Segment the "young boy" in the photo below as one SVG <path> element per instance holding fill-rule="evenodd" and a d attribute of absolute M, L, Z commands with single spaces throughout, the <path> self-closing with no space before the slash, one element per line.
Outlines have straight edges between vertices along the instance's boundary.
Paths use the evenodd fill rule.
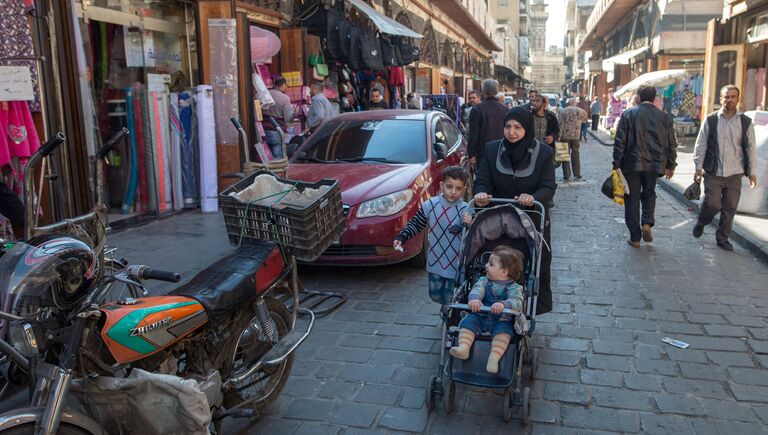
<path fill-rule="evenodd" d="M 450 303 L 453 293 L 453 286 L 457 273 L 457 265 L 461 249 L 461 243 L 462 223 L 467 225 L 472 221 L 467 209 L 467 204 L 463 199 L 468 179 L 467 171 L 462 166 L 450 166 L 445 169 L 440 185 L 441 194 L 426 201 L 418 212 L 407 224 L 393 243 L 394 248 L 401 250 L 403 243 L 412 238 L 428 226 L 430 230 L 427 236 L 429 244 L 426 269 L 429 277 L 429 295 L 432 300 L 443 305 Z"/>

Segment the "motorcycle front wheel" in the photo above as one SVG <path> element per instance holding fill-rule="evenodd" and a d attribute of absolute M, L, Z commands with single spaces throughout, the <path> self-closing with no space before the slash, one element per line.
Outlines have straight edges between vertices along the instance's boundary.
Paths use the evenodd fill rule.
<path fill-rule="evenodd" d="M 247 407 L 259 412 L 269 407 L 277 398 L 285 386 L 292 367 L 293 353 L 280 364 L 272 367 L 260 369 L 244 380 L 233 389 L 224 393 L 224 404 L 225 408 L 231 408 L 249 400 Z M 230 373 L 228 377 L 236 377 L 247 371 L 256 363 L 271 349 L 272 345 L 262 332 L 260 323 L 254 312 L 254 316 L 238 328 L 239 332 L 228 349 L 225 373 Z M 275 298 L 269 297 L 265 299 L 270 317 L 273 321 L 276 329 L 278 338 L 282 338 L 290 332 L 291 317 L 287 308 Z"/>

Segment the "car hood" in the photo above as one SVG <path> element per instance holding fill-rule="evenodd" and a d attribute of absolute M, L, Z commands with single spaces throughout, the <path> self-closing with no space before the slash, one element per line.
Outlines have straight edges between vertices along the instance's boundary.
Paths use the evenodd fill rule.
<path fill-rule="evenodd" d="M 288 169 L 288 179 L 310 182 L 316 182 L 324 178 L 337 179 L 340 183 L 342 194 L 342 200 L 344 204 L 355 205 L 368 200 L 409 188 L 417 177 L 426 169 L 427 164 L 401 164 L 397 165 L 385 164 L 369 164 L 351 163 L 329 164 L 300 164 L 291 162 Z"/>

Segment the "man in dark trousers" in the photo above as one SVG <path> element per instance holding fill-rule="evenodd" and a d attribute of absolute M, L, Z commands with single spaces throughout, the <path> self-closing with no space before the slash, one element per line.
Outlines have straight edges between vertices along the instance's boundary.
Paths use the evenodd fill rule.
<path fill-rule="evenodd" d="M 503 138 L 504 121 L 507 111 L 506 107 L 495 98 L 498 91 L 498 81 L 491 79 L 485 79 L 482 84 L 483 101 L 471 109 L 469 120 L 469 129 L 468 152 L 471 167 L 476 167 L 478 160 L 484 156 L 484 148 L 486 143 Z"/>
<path fill-rule="evenodd" d="M 599 129 L 598 128 L 600 118 L 602 111 L 602 106 L 598 97 L 595 95 L 594 100 L 590 106 L 591 122 L 592 120 L 591 130 L 595 131 Z"/>
<path fill-rule="evenodd" d="M 720 92 L 721 109 L 707 116 L 706 121 L 701 124 L 694 151 L 695 174 L 694 181 L 700 182 L 703 174 L 705 194 L 699 217 L 693 229 L 693 237 L 700 238 L 705 226 L 712 222 L 716 214 L 720 212 L 720 221 L 716 236 L 717 245 L 727 251 L 733 251 L 733 247 L 729 240 L 734 218 L 740 198 L 742 176 L 748 177 L 750 188 L 756 188 L 756 145 L 754 127 L 750 118 L 738 111 L 737 107 L 740 97 L 740 90 L 735 85 L 725 85 Z"/>
<path fill-rule="evenodd" d="M 652 228 L 655 222 L 654 215 L 656 197 L 655 192 L 657 178 L 665 174 L 668 179 L 673 177 L 676 164 L 676 149 L 677 145 L 671 116 L 655 107 L 656 89 L 651 86 L 641 86 L 638 92 L 641 104 L 624 111 L 620 118 L 613 149 L 613 169 L 621 169 L 628 184 L 629 194 L 624 196 L 625 221 L 630 233 L 629 245 L 639 249 L 641 236 L 645 242 L 653 241 Z M 640 205 L 642 201 L 642 219 L 640 215 Z"/>

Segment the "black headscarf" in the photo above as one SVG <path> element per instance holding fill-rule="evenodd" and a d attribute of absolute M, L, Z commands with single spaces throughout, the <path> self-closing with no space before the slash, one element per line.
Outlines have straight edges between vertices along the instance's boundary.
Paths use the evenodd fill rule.
<path fill-rule="evenodd" d="M 514 120 L 521 124 L 526 133 L 520 141 L 514 143 L 510 142 L 504 137 L 502 143 L 509 158 L 509 161 L 514 168 L 526 158 L 530 149 L 534 146 L 535 136 L 535 131 L 531 112 L 523 106 L 516 106 L 509 110 L 505 117 L 504 122 L 505 126 L 509 120 Z"/>

